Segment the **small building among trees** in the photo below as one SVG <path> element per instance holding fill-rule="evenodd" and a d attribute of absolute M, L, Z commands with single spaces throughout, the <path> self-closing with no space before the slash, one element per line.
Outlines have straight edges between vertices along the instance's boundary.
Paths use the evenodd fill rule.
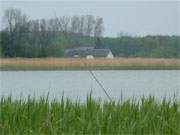
<path fill-rule="evenodd" d="M 64 56 L 67 58 L 85 58 L 89 59 L 100 58 L 106 58 L 110 59 L 114 58 L 114 57 L 110 49 L 96 49 L 93 47 L 78 47 L 80 48 L 72 49 L 67 49 L 65 52 Z"/>

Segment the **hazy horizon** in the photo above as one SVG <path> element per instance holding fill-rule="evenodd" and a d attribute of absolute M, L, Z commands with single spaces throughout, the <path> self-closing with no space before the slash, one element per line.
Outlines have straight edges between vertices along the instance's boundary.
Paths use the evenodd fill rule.
<path fill-rule="evenodd" d="M 93 2 L 88 1 L 84 2 L 80 1 L 66 1 L 68 2 L 60 1 L 28 1 L 23 0 L 19 1 L 0 1 L 1 5 L 1 10 L 0 15 L 2 19 L 4 9 L 11 8 L 20 8 L 22 11 L 24 13 L 32 19 L 49 18 L 54 17 L 54 12 L 58 16 L 88 15 L 89 14 L 102 17 L 104 21 L 104 28 L 105 26 L 104 36 L 112 37 L 116 37 L 118 33 L 122 32 L 131 34 L 133 36 L 159 35 L 180 35 L 180 25 L 179 27 L 180 19 L 180 1 L 150 1 L 152 2 L 144 1 L 115 1 L 111 2 L 107 1 L 91 1 Z"/>

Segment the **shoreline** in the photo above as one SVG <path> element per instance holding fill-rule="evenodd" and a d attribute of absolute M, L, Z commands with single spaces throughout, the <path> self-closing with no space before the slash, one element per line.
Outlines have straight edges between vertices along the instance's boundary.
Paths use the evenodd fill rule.
<path fill-rule="evenodd" d="M 104 59 L 81 59 L 53 58 L 1 58 L 0 61 L 0 71 L 6 71 L 31 70 L 33 71 L 38 70 L 36 71 L 43 70 L 92 70 L 180 70 L 180 59 L 175 59 L 145 58 L 124 58 Z M 84 62 L 86 63 L 84 65 L 83 61 Z"/>

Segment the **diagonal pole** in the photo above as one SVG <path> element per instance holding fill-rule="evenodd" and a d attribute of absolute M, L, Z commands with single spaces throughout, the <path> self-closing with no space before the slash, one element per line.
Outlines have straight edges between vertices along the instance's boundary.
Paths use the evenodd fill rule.
<path fill-rule="evenodd" d="M 87 68 L 87 69 L 97 83 L 101 88 L 111 102 L 112 102 L 112 98 L 110 96 L 107 92 L 107 91 L 102 84 L 97 78 L 95 75 L 92 71 L 93 70 L 91 70 Z M 81 60 L 83 64 L 87 67 L 89 67 L 87 65 L 83 59 L 83 57 Z"/>

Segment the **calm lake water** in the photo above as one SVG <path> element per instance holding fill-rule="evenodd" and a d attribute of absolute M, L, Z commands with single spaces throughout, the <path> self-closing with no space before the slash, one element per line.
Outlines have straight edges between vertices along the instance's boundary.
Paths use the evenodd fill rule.
<path fill-rule="evenodd" d="M 107 99 L 105 94 L 92 77 L 88 71 L 1 71 L 0 74 L 1 85 L 0 90 L 0 96 L 7 96 L 11 95 L 14 98 L 25 98 L 30 95 L 30 96 L 38 98 L 41 96 L 46 95 L 49 91 L 49 98 L 52 99 L 54 98 L 61 99 L 63 92 L 65 97 L 68 97 L 74 100 L 78 99 L 85 100 L 87 95 L 92 91 L 92 95 L 96 98 Z M 176 70 L 171 71 L 161 70 L 133 70 L 126 71 L 124 70 L 119 71 L 93 71 L 93 72 L 99 80 L 104 86 L 111 97 L 116 100 L 120 100 L 122 96 L 125 99 L 134 97 L 137 98 L 144 96 L 152 95 L 160 101 L 163 97 L 171 98 L 175 95 L 180 98 L 180 71 Z"/>

